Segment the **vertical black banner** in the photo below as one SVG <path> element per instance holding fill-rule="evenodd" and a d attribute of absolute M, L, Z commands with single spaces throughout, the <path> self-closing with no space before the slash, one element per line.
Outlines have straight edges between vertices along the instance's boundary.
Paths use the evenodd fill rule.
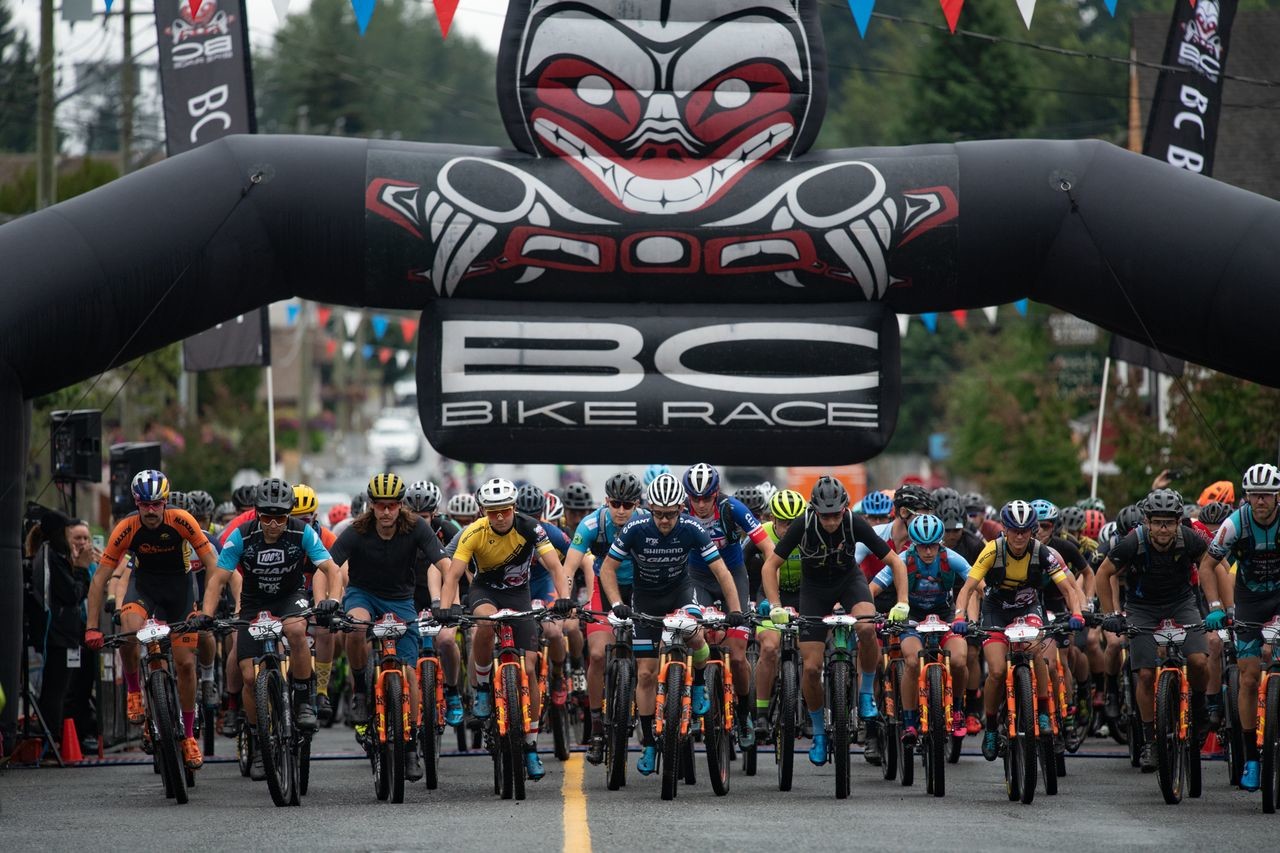
<path fill-rule="evenodd" d="M 264 307 L 217 325 L 199 334 L 186 339 L 183 343 L 183 361 L 185 370 L 192 372 L 240 366 L 265 366 L 270 364 L 268 309 Z"/>
<path fill-rule="evenodd" d="M 189 0 L 156 0 L 155 14 L 159 53 L 159 67 L 164 105 L 167 153 L 173 156 L 230 134 L 256 132 L 256 123 L 245 12 L 243 0 L 204 0 L 193 15 Z"/>

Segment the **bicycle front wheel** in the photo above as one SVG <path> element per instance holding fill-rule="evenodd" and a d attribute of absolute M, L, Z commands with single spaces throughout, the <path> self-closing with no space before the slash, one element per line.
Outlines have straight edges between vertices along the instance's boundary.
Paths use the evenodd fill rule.
<path fill-rule="evenodd" d="M 661 762 L 662 770 L 661 799 L 670 801 L 676 797 L 681 773 L 680 763 L 681 749 L 680 721 L 684 675 L 684 663 L 673 662 L 668 665 L 663 706 L 657 709 L 663 716 L 664 729 L 661 744 Z"/>
<path fill-rule="evenodd" d="M 1015 737 L 1008 747 L 1014 758 L 1013 762 L 1020 792 L 1020 801 L 1024 804 L 1030 804 L 1034 798 L 1037 781 L 1037 746 L 1035 734 L 1036 717 L 1034 693 L 1029 665 L 1021 665 L 1015 668 L 1014 679 L 1016 720 Z"/>
<path fill-rule="evenodd" d="M 837 799 L 845 799 L 849 796 L 851 779 L 850 744 L 852 727 L 850 702 L 852 694 L 852 678 L 849 661 L 835 660 L 830 664 L 831 734 L 831 744 L 836 774 L 835 786 Z"/>
<path fill-rule="evenodd" d="M 507 730 L 504 747 L 511 769 L 512 794 L 515 800 L 524 800 L 526 795 L 524 758 L 525 736 L 521 703 L 520 668 L 508 665 L 502 668 L 504 699 L 506 707 Z"/>
<path fill-rule="evenodd" d="M 153 749 L 156 753 L 167 794 L 179 804 L 187 804 L 188 798 L 183 761 L 179 748 L 177 722 L 168 673 L 162 670 L 150 672 L 147 683 L 147 695 L 148 709 L 155 729 Z"/>
<path fill-rule="evenodd" d="M 1155 740 L 1153 745 L 1157 760 L 1157 776 L 1160 789 L 1167 804 L 1176 804 L 1181 801 L 1186 769 L 1184 762 L 1184 744 L 1179 734 L 1179 719 L 1181 699 L 1181 678 L 1178 672 L 1169 669 L 1159 671 L 1156 691 Z"/>
<path fill-rule="evenodd" d="M 901 715 L 903 711 L 902 701 L 905 679 L 905 662 L 901 660 L 895 660 L 892 665 L 893 688 L 897 703 L 892 741 L 888 744 L 888 748 L 897 751 L 900 765 L 901 785 L 905 787 L 913 785 L 914 777 L 914 750 L 902 742 L 902 734 L 905 728 L 901 721 Z M 908 689 L 915 689 L 917 685 L 911 684 Z"/>
<path fill-rule="evenodd" d="M 710 707 L 704 718 L 704 743 L 706 751 L 708 770 L 712 788 L 717 797 L 727 795 L 730 784 L 730 753 L 729 734 L 725 729 L 724 707 L 725 695 L 725 687 L 721 666 L 711 665 L 704 670 L 705 685 L 709 700 Z"/>
<path fill-rule="evenodd" d="M 277 669 L 267 667 L 260 670 L 255 687 L 258 741 L 257 746 L 261 751 L 268 789 L 276 806 L 287 806 L 292 798 L 294 782 L 292 759 L 290 755 L 286 717 L 289 692 L 281 672 Z"/>
<path fill-rule="evenodd" d="M 422 662 L 419 672 L 419 687 L 421 719 L 418 729 L 419 746 L 424 773 L 425 785 L 428 790 L 435 790 L 438 786 L 440 731 L 443 721 L 439 719 L 438 705 L 436 701 L 439 673 L 437 661 L 428 658 Z"/>
<path fill-rule="evenodd" d="M 928 790 L 936 797 L 943 797 L 945 793 L 945 766 L 947 762 L 947 748 L 950 737 L 950 720 L 945 718 L 944 691 L 944 674 L 941 666 L 935 665 L 929 668 L 926 682 L 929 725 L 925 734 L 925 759 L 926 779 Z"/>
<path fill-rule="evenodd" d="M 1225 672 L 1223 692 L 1224 710 L 1226 715 L 1224 744 L 1227 753 L 1225 762 L 1228 772 L 1228 786 L 1238 786 L 1243 769 L 1245 758 L 1244 736 L 1239 717 L 1239 673 L 1236 665 L 1230 664 Z"/>
<path fill-rule="evenodd" d="M 775 731 L 775 760 L 777 766 L 779 791 L 791 791 L 794 762 L 794 751 L 799 715 L 799 683 L 798 667 L 794 659 L 784 659 L 781 663 L 781 676 L 779 692 L 777 699 L 777 713 Z"/>
<path fill-rule="evenodd" d="M 1280 676 L 1265 674 L 1266 681 L 1265 702 L 1265 720 L 1263 730 L 1263 742 L 1260 752 L 1261 788 L 1263 795 L 1263 809 L 1266 814 L 1274 813 L 1280 797 L 1280 720 L 1276 720 L 1280 712 Z"/>
<path fill-rule="evenodd" d="M 607 760 L 607 786 L 609 790 L 617 790 L 625 785 L 629 743 L 631 732 L 631 720 L 634 697 L 634 687 L 631 670 L 625 662 L 616 660 L 611 663 L 606 686 L 609 705 L 607 722 L 608 729 L 606 738 Z"/>

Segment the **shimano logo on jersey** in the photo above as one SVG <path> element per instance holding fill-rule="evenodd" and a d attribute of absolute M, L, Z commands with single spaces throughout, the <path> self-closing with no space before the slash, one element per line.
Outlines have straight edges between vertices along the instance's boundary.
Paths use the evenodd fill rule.
<path fill-rule="evenodd" d="M 264 549 L 258 552 L 256 561 L 257 565 L 264 567 L 282 565 L 286 559 L 286 555 L 284 549 Z"/>
<path fill-rule="evenodd" d="M 659 455 L 675 443 L 693 456 L 710 456 L 729 464 L 824 464 L 859 461 L 880 452 L 892 432 L 897 409 L 898 330 L 894 315 L 878 303 L 769 306 L 735 305 L 667 305 L 628 312 L 611 306 L 440 300 L 424 311 L 424 322 L 434 333 L 420 338 L 419 379 L 422 422 L 430 442 L 445 455 L 463 459 L 486 457 L 499 439 L 510 462 L 552 462 L 568 454 L 584 462 L 608 462 L 624 454 Z M 533 441 L 509 440 L 525 431 Z"/>

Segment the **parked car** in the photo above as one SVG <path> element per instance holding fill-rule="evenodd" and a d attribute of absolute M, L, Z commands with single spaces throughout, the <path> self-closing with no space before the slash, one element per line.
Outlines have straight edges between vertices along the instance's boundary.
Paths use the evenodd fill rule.
<path fill-rule="evenodd" d="M 417 422 L 403 417 L 383 416 L 378 419 L 368 433 L 368 448 L 371 455 L 388 463 L 404 462 L 415 463 L 421 458 L 424 438 Z"/>

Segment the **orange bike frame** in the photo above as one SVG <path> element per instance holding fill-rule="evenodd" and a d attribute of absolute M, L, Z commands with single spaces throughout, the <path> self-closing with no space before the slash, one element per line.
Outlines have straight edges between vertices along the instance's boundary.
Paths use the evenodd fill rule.
<path fill-rule="evenodd" d="M 665 715 L 663 711 L 667 697 L 665 688 L 668 669 L 672 662 L 668 654 L 663 652 L 658 675 L 654 727 L 655 736 L 663 734 Z M 691 700 L 690 696 L 693 679 L 693 668 L 689 659 L 680 662 L 685 668 L 681 695 L 680 736 L 688 735 L 691 722 Z"/>
<path fill-rule="evenodd" d="M 898 698 L 893 691 L 892 665 L 894 661 L 902 659 L 900 637 L 895 634 L 889 634 L 887 640 L 883 658 L 884 676 L 884 714 L 886 718 L 893 717 L 897 712 Z"/>
<path fill-rule="evenodd" d="M 941 667 L 943 675 L 944 694 L 943 698 L 944 728 L 949 725 L 953 708 L 953 689 L 950 668 L 950 653 L 944 649 L 940 649 L 941 655 L 941 660 L 925 661 L 925 651 L 921 650 L 921 664 L 919 671 L 917 688 L 920 699 L 918 704 L 921 722 L 921 731 L 930 732 L 930 720 L 928 712 L 927 689 L 927 681 L 929 670 L 936 667 Z"/>
<path fill-rule="evenodd" d="M 1256 716 L 1256 741 L 1259 749 L 1263 748 L 1265 735 L 1264 736 L 1267 711 L 1266 695 L 1268 682 L 1274 673 L 1264 669 L 1259 680 Z"/>
<path fill-rule="evenodd" d="M 519 679 L 520 689 L 519 703 L 523 729 L 527 734 L 531 725 L 529 684 L 523 661 L 518 659 L 500 660 L 493 672 L 493 685 L 498 731 L 500 735 L 506 735 L 509 727 L 510 699 L 506 694 L 502 675 L 507 668 L 516 667 Z"/>
<path fill-rule="evenodd" d="M 433 693 L 437 710 L 436 720 L 443 720 L 446 712 L 446 705 L 444 697 L 444 684 L 442 668 L 438 657 L 420 657 L 416 666 L 417 683 L 422 684 L 422 668 L 424 663 L 431 659 L 436 663 Z M 429 697 L 425 696 L 420 697 L 418 720 L 418 725 L 422 725 L 423 708 Z"/>

